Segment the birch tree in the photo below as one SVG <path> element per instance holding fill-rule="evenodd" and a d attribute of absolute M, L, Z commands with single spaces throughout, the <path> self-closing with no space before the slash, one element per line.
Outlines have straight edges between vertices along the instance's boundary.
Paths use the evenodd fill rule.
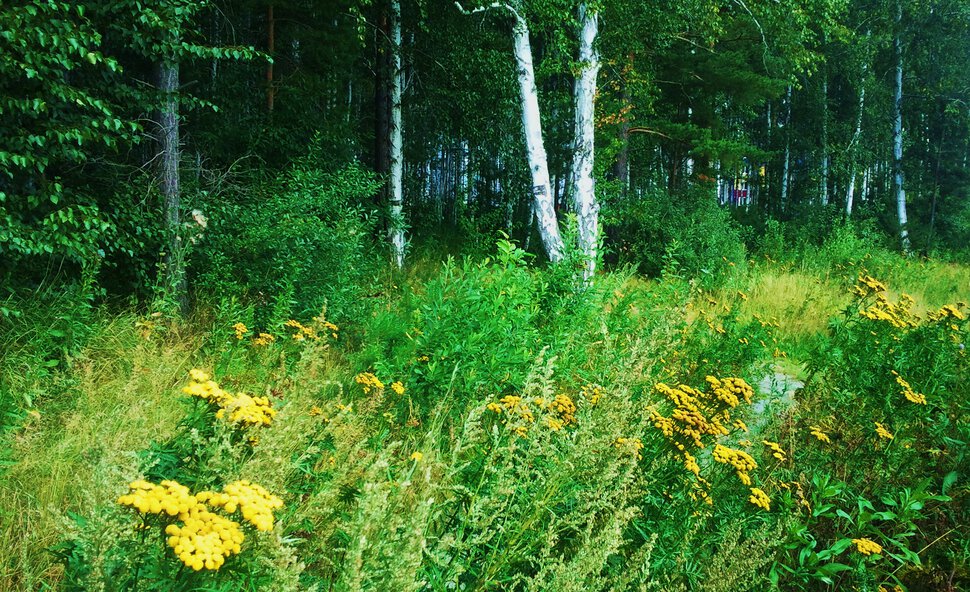
<path fill-rule="evenodd" d="M 906 203 L 906 194 L 904 184 L 903 159 L 903 132 L 902 119 L 903 77 L 902 28 L 902 0 L 896 0 L 895 26 L 893 35 L 894 65 L 893 118 L 893 178 L 899 230 L 899 237 L 903 250 L 908 253 L 910 249 Z"/>
<path fill-rule="evenodd" d="M 401 29 L 401 7 L 400 0 L 391 0 L 390 23 L 391 40 L 390 103 L 391 110 L 389 126 L 390 177 L 389 182 L 389 220 L 388 237 L 391 244 L 394 263 L 400 269 L 404 266 L 405 246 L 403 208 L 403 169 L 404 165 L 402 115 L 403 73 L 401 51 L 402 36 Z"/>
<path fill-rule="evenodd" d="M 543 140 L 542 127 L 533 59 L 529 26 L 523 14 L 521 6 L 501 3 L 495 3 L 468 11 L 460 3 L 456 3 L 458 9 L 467 14 L 493 9 L 506 10 L 513 17 L 512 34 L 523 132 L 532 186 L 531 190 L 535 217 L 544 249 L 550 261 L 554 263 L 561 261 L 564 253 L 564 244 L 559 229 L 549 172 L 548 159 Z"/>
<path fill-rule="evenodd" d="M 574 145 L 572 171 L 574 205 L 577 217 L 579 246 L 585 259 L 583 275 L 586 280 L 594 273 L 597 259 L 598 223 L 599 205 L 596 200 L 593 174 L 594 156 L 594 122 L 596 81 L 600 66 L 599 57 L 595 44 L 598 32 L 598 14 L 584 1 L 579 5 L 578 12 L 579 33 L 578 70 L 574 86 Z"/>

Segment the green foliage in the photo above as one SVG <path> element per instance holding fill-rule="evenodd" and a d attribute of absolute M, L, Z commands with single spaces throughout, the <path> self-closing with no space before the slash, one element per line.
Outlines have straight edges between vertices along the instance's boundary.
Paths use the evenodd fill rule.
<path fill-rule="evenodd" d="M 817 583 L 873 586 L 920 582 L 919 565 L 957 568 L 962 547 L 937 538 L 947 536 L 940 522 L 963 521 L 967 511 L 965 496 L 952 496 L 953 485 L 964 478 L 960 469 L 967 461 L 967 431 L 953 419 L 967 416 L 965 385 L 970 375 L 961 342 L 966 338 L 966 315 L 960 306 L 944 307 L 917 317 L 910 296 L 888 297 L 885 286 L 863 272 L 854 289 L 854 298 L 843 314 L 832 322 L 830 339 L 816 351 L 809 365 L 810 377 L 803 392 L 803 410 L 788 428 L 796 463 L 809 463 L 818 468 L 803 499 L 801 490 L 788 501 L 804 509 L 775 570 L 775 578 L 809 588 Z M 884 549 L 872 556 L 848 550 L 855 539 L 871 539 Z M 826 435 L 826 441 L 810 433 L 814 429 Z"/>
<path fill-rule="evenodd" d="M 635 264 L 641 272 L 653 276 L 665 273 L 680 277 L 695 278 L 705 287 L 721 285 L 735 270 L 737 265 L 744 265 L 746 253 L 741 233 L 732 220 L 728 211 L 719 206 L 708 191 L 698 188 L 673 196 L 659 191 L 650 192 L 636 199 L 625 198 L 604 208 L 604 225 L 608 236 L 617 236 L 617 244 L 611 246 L 620 261 Z"/>
<path fill-rule="evenodd" d="M 345 319 L 358 312 L 375 273 L 376 254 L 371 247 L 371 235 L 374 231 L 374 216 L 368 205 L 378 185 L 372 175 L 356 165 L 332 173 L 324 172 L 308 161 L 294 165 L 277 180 L 257 187 L 231 200 L 202 196 L 199 205 L 206 224 L 198 248 L 198 257 L 191 262 L 195 284 L 202 293 L 221 294 L 245 294 L 260 315 L 256 323 L 263 327 L 276 326 L 292 316 L 308 317 L 317 314 L 325 304 L 334 318 Z"/>

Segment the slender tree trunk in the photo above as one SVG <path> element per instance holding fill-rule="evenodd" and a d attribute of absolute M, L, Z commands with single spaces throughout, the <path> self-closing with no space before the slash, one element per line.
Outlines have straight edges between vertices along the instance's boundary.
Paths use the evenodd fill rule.
<path fill-rule="evenodd" d="M 403 215 L 403 166 L 404 162 L 403 151 L 402 106 L 403 78 L 401 48 L 402 41 L 401 26 L 401 9 L 400 0 L 391 0 L 390 26 L 391 30 L 391 96 L 390 137 L 389 141 L 390 155 L 389 238 L 392 248 L 393 259 L 398 268 L 403 268 L 405 253 L 404 222 Z"/>
<path fill-rule="evenodd" d="M 271 2 L 267 10 L 268 41 L 267 46 L 267 52 L 272 59 L 275 51 L 275 29 L 274 6 Z M 273 84 L 274 76 L 274 66 L 271 60 L 267 66 L 266 76 L 267 86 L 267 108 L 270 113 L 273 112 L 275 100 L 275 89 Z"/>
<path fill-rule="evenodd" d="M 850 145 L 849 156 L 850 160 L 848 184 L 846 192 L 845 210 L 845 214 L 847 218 L 851 217 L 853 206 L 856 178 L 856 166 L 857 160 L 856 156 L 861 139 L 862 127 L 865 103 L 865 81 L 868 65 L 868 61 L 863 61 L 861 74 L 859 81 L 859 91 L 858 110 L 856 120 L 855 130 Z M 867 31 L 867 38 L 870 36 Z"/>
<path fill-rule="evenodd" d="M 822 154 L 821 187 L 821 202 L 823 207 L 827 207 L 829 202 L 829 183 L 830 163 L 828 129 L 828 75 L 827 70 L 823 73 L 822 94 L 822 125 L 821 144 Z"/>
<path fill-rule="evenodd" d="M 161 154 L 160 180 L 164 204 L 164 219 L 169 238 L 165 257 L 166 265 L 166 287 L 174 292 L 170 295 L 177 301 L 183 313 L 187 307 L 187 287 L 184 269 L 184 247 L 181 236 L 179 156 L 179 108 L 178 101 L 179 79 L 179 68 L 178 63 L 165 62 L 159 65 L 158 73 L 159 83 L 158 87 L 164 97 L 159 117 L 159 131 Z"/>
<path fill-rule="evenodd" d="M 893 153 L 894 185 L 896 197 L 897 213 L 901 245 L 904 252 L 909 253 L 911 248 L 908 230 L 908 224 L 906 206 L 906 196 L 904 184 L 903 161 L 902 99 L 903 93 L 903 64 L 901 30 L 902 26 L 902 5 L 901 0 L 896 1 L 896 28 L 893 41 L 895 58 L 894 111 L 893 140 Z"/>
<path fill-rule="evenodd" d="M 375 96 L 374 100 L 375 126 L 374 166 L 377 174 L 383 178 L 390 170 L 389 140 L 390 136 L 390 105 L 388 89 L 388 80 L 390 68 L 390 61 L 385 40 L 389 33 L 386 11 L 381 7 L 378 29 L 375 35 Z M 387 200 L 388 193 L 385 187 L 383 199 Z"/>
<path fill-rule="evenodd" d="M 790 84 L 786 91 L 784 132 L 785 144 L 781 184 L 781 190 L 780 209 L 783 214 L 787 210 L 789 193 L 790 159 L 790 143 L 791 137 L 790 132 L 792 92 L 792 88 Z"/>
<path fill-rule="evenodd" d="M 575 116 L 574 123 L 574 145 L 572 169 L 574 208 L 577 216 L 579 247 L 585 258 L 583 276 L 587 281 L 594 273 L 597 260 L 598 224 L 599 205 L 596 200 L 593 173 L 595 124 L 594 120 L 596 85 L 600 65 L 598 52 L 594 46 L 598 32 L 598 13 L 590 11 L 585 2 L 579 5 L 578 16 L 580 27 L 579 42 L 579 61 L 581 70 L 575 80 L 574 89 Z"/>
<path fill-rule="evenodd" d="M 522 120 L 529 166 L 532 182 L 532 191 L 536 218 L 541 239 L 547 255 L 550 261 L 557 262 L 562 259 L 564 246 L 559 229 L 550 180 L 547 157 L 542 136 L 541 121 L 528 24 L 522 16 L 515 14 L 515 23 L 513 29 L 513 40 L 522 109 Z"/>

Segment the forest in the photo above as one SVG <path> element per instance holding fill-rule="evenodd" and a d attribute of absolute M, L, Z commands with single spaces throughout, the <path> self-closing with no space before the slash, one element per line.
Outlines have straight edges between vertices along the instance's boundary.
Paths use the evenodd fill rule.
<path fill-rule="evenodd" d="M 970 2 L 957 0 L 4 0 L 0 2 L 0 592 L 47 591 L 483 591 L 848 591 L 970 591 L 970 138 Z"/>

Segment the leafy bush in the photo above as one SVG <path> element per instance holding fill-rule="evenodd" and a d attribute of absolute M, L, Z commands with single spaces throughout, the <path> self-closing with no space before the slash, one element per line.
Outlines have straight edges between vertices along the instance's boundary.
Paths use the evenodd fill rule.
<path fill-rule="evenodd" d="M 612 247 L 621 261 L 635 264 L 643 274 L 658 276 L 664 272 L 686 277 L 696 277 L 705 286 L 719 285 L 736 265 L 745 263 L 746 252 L 741 232 L 732 220 L 728 211 L 717 204 L 712 193 L 700 188 L 695 188 L 673 196 L 659 191 L 652 191 L 628 200 L 608 205 L 604 212 L 604 223 L 608 236 L 622 237 Z"/>
<path fill-rule="evenodd" d="M 366 205 L 379 186 L 374 176 L 355 164 L 334 173 L 326 173 L 306 159 L 293 166 L 278 179 L 241 196 L 233 203 L 216 202 L 205 204 L 199 224 L 207 226 L 194 261 L 195 285 L 204 294 L 221 295 L 243 293 L 255 303 L 258 314 L 273 317 L 258 319 L 266 326 L 293 316 L 313 316 L 326 304 L 332 316 L 345 318 L 358 309 L 359 299 L 375 269 L 375 253 L 370 240 L 375 228 L 374 217 Z"/>

